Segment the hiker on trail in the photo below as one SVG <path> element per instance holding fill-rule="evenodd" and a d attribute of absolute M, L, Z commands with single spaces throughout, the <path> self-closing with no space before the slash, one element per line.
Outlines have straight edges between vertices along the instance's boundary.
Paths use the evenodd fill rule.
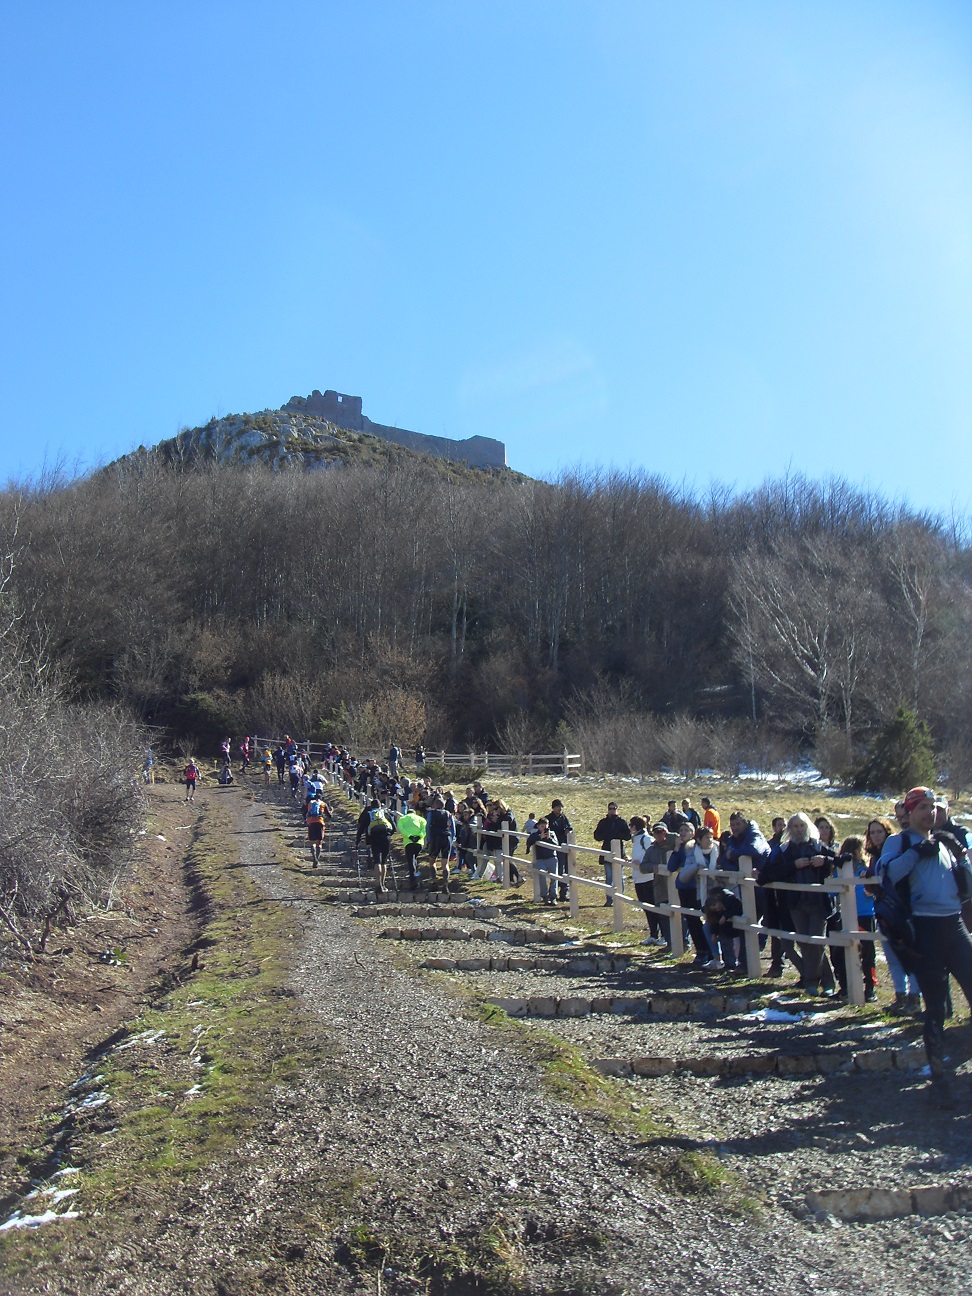
<path fill-rule="evenodd" d="M 383 808 L 379 806 L 372 815 L 367 830 L 367 838 L 373 865 L 377 893 L 381 894 L 385 892 L 386 874 L 390 852 L 393 827 Z"/>
<path fill-rule="evenodd" d="M 295 756 L 290 760 L 289 767 L 289 779 L 292 800 L 297 800 L 301 781 L 301 776 L 299 759 Z"/>
<path fill-rule="evenodd" d="M 287 762 L 286 753 L 282 745 L 276 749 L 274 756 L 274 763 L 276 768 L 278 784 L 281 785 L 284 783 L 284 778 Z"/>
<path fill-rule="evenodd" d="M 249 736 L 245 736 L 240 746 L 242 772 L 245 773 L 250 761 L 250 755 L 251 749 Z"/>
<path fill-rule="evenodd" d="M 229 764 L 231 759 L 231 740 L 228 735 L 221 743 L 220 748 L 223 765 Z"/>
<path fill-rule="evenodd" d="M 547 816 L 548 823 L 552 837 L 560 846 L 568 846 L 568 836 L 572 831 L 572 825 L 565 813 L 563 803 L 558 799 L 554 799 L 551 804 L 551 809 Z M 566 851 L 558 852 L 557 871 L 560 878 L 565 879 L 569 869 L 569 859 Z M 563 903 L 568 899 L 569 886 L 566 880 L 560 880 L 558 900 Z"/>
<path fill-rule="evenodd" d="M 442 859 L 443 883 L 446 892 L 449 888 L 449 863 L 456 834 L 455 821 L 452 815 L 445 809 L 444 800 L 439 794 L 433 798 L 427 819 L 427 846 L 429 863 L 431 867 L 433 884 L 437 879 L 436 865 L 437 859 Z"/>
<path fill-rule="evenodd" d="M 234 777 L 229 763 L 225 763 L 218 776 L 218 781 L 221 786 L 231 786 L 234 782 Z"/>
<path fill-rule="evenodd" d="M 416 889 L 420 882 L 420 872 L 417 861 L 425 842 L 427 827 L 425 819 L 413 809 L 399 816 L 396 828 L 403 838 L 406 867 L 412 890 Z"/>
<path fill-rule="evenodd" d="M 271 781 L 271 772 L 273 764 L 273 759 L 271 751 L 268 747 L 264 752 L 261 761 L 265 786 L 269 786 Z"/>
<path fill-rule="evenodd" d="M 148 748 L 143 762 L 142 773 L 143 781 L 147 784 L 154 784 L 155 779 L 154 764 L 154 754 L 152 749 Z"/>
<path fill-rule="evenodd" d="M 193 804 L 196 787 L 200 776 L 199 770 L 191 756 L 183 772 L 183 779 L 187 788 L 186 802 Z"/>
<path fill-rule="evenodd" d="M 363 841 L 367 843 L 368 828 L 373 816 L 380 808 L 380 801 L 376 798 L 371 798 L 368 803 L 362 810 L 359 815 L 356 826 L 355 845 L 356 851 Z"/>
<path fill-rule="evenodd" d="M 318 796 L 313 796 L 307 803 L 305 814 L 305 822 L 307 830 L 307 835 L 313 868 L 317 868 L 320 861 L 326 821 L 331 817 L 332 811 L 331 807 Z"/>
<path fill-rule="evenodd" d="M 426 755 L 424 748 L 420 745 L 416 747 L 415 754 L 415 760 L 416 770 L 420 773 L 425 763 Z"/>
<path fill-rule="evenodd" d="M 902 849 L 885 863 L 886 876 L 891 885 L 907 883 L 918 958 L 915 970 L 925 1004 L 924 1040 L 933 1091 L 942 1107 L 950 1108 L 954 1102 L 949 1075 L 945 1073 L 944 1028 L 950 975 L 954 976 L 972 1006 L 972 940 L 961 919 L 962 901 L 972 895 L 972 873 L 967 854 L 956 858 L 949 846 L 932 835 L 936 814 L 935 794 L 929 787 L 914 787 L 906 794 L 905 803 L 909 826 L 900 836 Z"/>
<path fill-rule="evenodd" d="M 611 802 L 607 808 L 607 814 L 598 821 L 593 834 L 594 840 L 602 846 L 602 857 L 605 880 L 610 887 L 612 880 L 612 844 L 615 840 L 621 843 L 621 859 L 625 858 L 623 842 L 630 840 L 631 833 L 625 820 L 618 813 L 617 803 Z M 613 906 L 612 894 L 608 892 L 604 902 L 604 906 Z M 621 890 L 624 890 L 623 868 L 621 874 Z"/>
<path fill-rule="evenodd" d="M 401 752 L 396 744 L 391 744 L 387 758 L 388 772 L 393 780 L 397 778 L 398 766 L 401 759 Z"/>

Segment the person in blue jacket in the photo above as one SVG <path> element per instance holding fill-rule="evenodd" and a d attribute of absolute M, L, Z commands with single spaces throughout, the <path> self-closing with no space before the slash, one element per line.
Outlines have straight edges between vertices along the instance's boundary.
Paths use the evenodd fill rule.
<path fill-rule="evenodd" d="M 962 903 L 972 892 L 972 874 L 967 855 L 957 856 L 931 834 L 937 814 L 935 793 L 928 787 L 915 787 L 905 795 L 905 808 L 909 817 L 908 828 L 901 834 L 900 853 L 892 854 L 894 838 L 890 838 L 884 850 L 889 854 L 885 869 L 886 879 L 895 886 L 907 882 L 919 959 L 915 970 L 924 1001 L 924 1041 L 933 1091 L 944 1108 L 956 1105 L 949 1077 L 945 1073 L 944 1031 L 949 975 L 954 976 L 970 1004 L 972 1000 L 972 939 L 961 918 Z"/>

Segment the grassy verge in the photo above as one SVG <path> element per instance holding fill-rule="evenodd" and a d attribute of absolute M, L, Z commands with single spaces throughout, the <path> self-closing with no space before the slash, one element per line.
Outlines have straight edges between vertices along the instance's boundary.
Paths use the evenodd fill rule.
<path fill-rule="evenodd" d="M 239 863 L 227 807 L 203 806 L 184 860 L 185 878 L 199 922 L 200 937 L 185 953 L 184 969 L 168 977 L 155 1002 L 95 1059 L 65 1110 L 50 1116 L 50 1136 L 45 1146 L 24 1150 L 21 1158 L 25 1179 L 44 1179 L 65 1164 L 81 1171 L 70 1183 L 81 1190 L 72 1203 L 82 1214 L 70 1232 L 73 1246 L 98 1230 L 99 1216 L 133 1214 L 170 1196 L 206 1166 L 229 1155 L 265 1112 L 268 1094 L 320 1056 L 320 1047 L 303 1035 L 286 982 L 292 925 L 272 907 L 255 903 L 260 895 Z M 42 1258 L 50 1262 L 70 1235 L 47 1230 L 35 1234 L 13 1229 L 0 1235 L 0 1264 L 12 1274 Z"/>

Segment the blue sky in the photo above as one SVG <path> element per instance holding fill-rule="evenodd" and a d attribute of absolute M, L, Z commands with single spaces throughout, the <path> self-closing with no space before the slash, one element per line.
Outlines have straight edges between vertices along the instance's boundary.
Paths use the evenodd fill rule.
<path fill-rule="evenodd" d="M 0 479 L 36 474 L 45 461 L 89 466 L 222 413 L 262 410 L 326 386 L 361 396 L 370 418 L 433 434 L 498 436 L 513 467 L 543 477 L 575 465 L 640 466 L 703 491 L 714 480 L 742 489 L 787 471 L 848 478 L 924 508 L 966 507 L 972 429 L 972 5 L 941 0 L 638 0 L 507 0 L 125 3 L 4 0 L 0 7 L 0 151 L 6 190 L 0 209 Z"/>

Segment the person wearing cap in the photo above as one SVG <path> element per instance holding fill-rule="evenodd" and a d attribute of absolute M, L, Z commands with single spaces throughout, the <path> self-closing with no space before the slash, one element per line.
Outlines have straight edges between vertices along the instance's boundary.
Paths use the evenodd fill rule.
<path fill-rule="evenodd" d="M 653 864 L 652 852 L 654 834 L 649 832 L 644 817 L 634 815 L 629 822 L 632 836 L 632 879 L 638 900 L 643 904 L 656 905 L 654 870 L 656 866 L 664 868 L 667 851 L 655 852 Z M 647 946 L 667 947 L 668 941 L 663 932 L 661 916 L 649 910 L 645 910 L 649 936 L 641 943 Z M 655 825 L 660 831 L 660 840 L 665 843 L 669 837 L 663 825 Z"/>
<path fill-rule="evenodd" d="M 598 821 L 593 834 L 594 838 L 602 847 L 602 857 L 605 879 L 610 887 L 612 880 L 612 844 L 615 840 L 621 843 L 621 859 L 625 858 L 623 843 L 631 838 L 631 832 L 624 818 L 618 814 L 617 804 L 613 802 L 607 806 L 607 814 Z M 612 893 L 608 893 L 604 902 L 606 906 L 613 906 Z M 622 869 L 621 890 L 624 891 L 624 878 Z"/>
<path fill-rule="evenodd" d="M 903 799 L 909 827 L 898 836 L 901 849 L 893 853 L 895 838 L 889 838 L 881 857 L 889 881 L 896 885 L 907 880 L 919 959 L 915 971 L 924 1001 L 924 1041 L 933 1089 L 944 1107 L 955 1103 L 944 1067 L 944 1026 L 949 990 L 949 975 L 954 976 L 972 1006 L 972 940 L 962 921 L 961 912 L 964 895 L 972 894 L 972 871 L 966 854 L 957 860 L 946 844 L 933 836 L 936 814 L 936 794 L 928 787 L 913 787 Z"/>

